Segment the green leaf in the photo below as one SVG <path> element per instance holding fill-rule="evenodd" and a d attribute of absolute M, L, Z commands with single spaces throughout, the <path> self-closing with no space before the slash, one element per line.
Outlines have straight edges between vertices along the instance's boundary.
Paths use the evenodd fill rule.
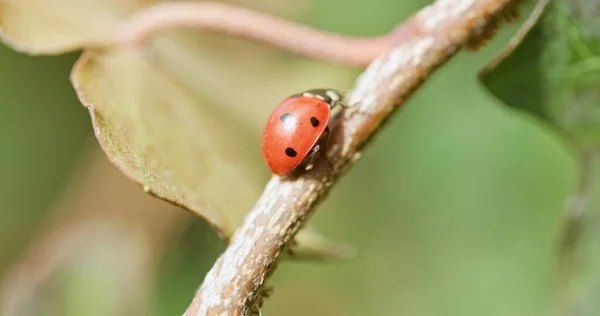
<path fill-rule="evenodd" d="M 132 179 L 141 184 L 146 191 L 160 198 L 190 210 L 206 219 L 224 240 L 228 240 L 257 200 L 269 176 L 260 153 L 260 134 L 263 122 L 249 118 L 252 112 L 267 114 L 271 106 L 248 103 L 235 106 L 211 103 L 195 88 L 195 83 L 205 80 L 202 66 L 187 37 L 164 36 L 156 39 L 143 50 L 116 47 L 85 51 L 74 68 L 71 78 L 81 100 L 89 109 L 97 138 L 111 161 Z M 326 259 L 346 257 L 350 254 L 347 247 L 330 241 L 307 228 L 298 234 L 297 245 L 292 249 L 297 258 Z"/>
<path fill-rule="evenodd" d="M 600 291 L 600 255 L 598 251 L 600 243 L 600 198 L 598 164 L 600 137 L 600 22 L 600 0 L 575 0 L 569 1 L 543 0 L 538 2 L 536 10 L 503 52 L 482 71 L 481 76 L 482 83 L 497 97 L 511 107 L 525 111 L 540 118 L 569 137 L 574 143 L 582 159 L 579 164 L 580 184 L 567 206 L 564 230 L 559 251 L 557 308 L 565 315 L 598 315 Z"/>
<path fill-rule="evenodd" d="M 480 78 L 489 91 L 509 106 L 529 112 L 544 120 L 570 136 L 580 145 L 586 147 L 600 145 L 600 88 L 600 31 L 592 26 L 598 24 L 596 17 L 600 14 L 598 0 L 586 1 L 581 0 L 573 1 L 543 0 L 538 2 L 537 12 L 542 12 L 538 19 L 534 14 L 529 22 L 536 22 L 529 25 L 525 24 L 513 42 L 518 44 L 511 45 L 482 71 Z"/>

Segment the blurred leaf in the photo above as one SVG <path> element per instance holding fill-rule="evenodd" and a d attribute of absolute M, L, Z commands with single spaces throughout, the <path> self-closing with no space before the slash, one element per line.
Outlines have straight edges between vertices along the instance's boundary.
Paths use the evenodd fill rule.
<path fill-rule="evenodd" d="M 567 208 L 564 234 L 560 251 L 559 276 L 559 307 L 562 312 L 571 315 L 597 315 L 600 283 L 600 253 L 598 253 L 600 220 L 599 216 L 600 194 L 597 183 L 600 178 L 596 171 L 598 150 L 600 143 L 600 35 L 598 17 L 600 13 L 600 0 L 582 0 L 570 1 L 544 0 L 539 2 L 536 10 L 506 50 L 482 72 L 481 78 L 485 86 L 507 105 L 530 112 L 566 134 L 574 141 L 582 158 L 579 168 L 580 174 L 580 185 Z"/>
<path fill-rule="evenodd" d="M 120 298 L 105 304 L 121 301 L 123 306 L 140 307 L 144 305 L 137 302 L 122 302 L 124 298 L 143 294 L 138 291 L 131 290 L 137 286 L 132 282 L 128 282 L 123 275 L 133 278 L 144 270 L 151 271 L 170 243 L 177 239 L 179 232 L 190 218 L 171 205 L 145 194 L 110 163 L 94 139 L 90 139 L 91 146 L 87 148 L 70 182 L 65 188 L 51 213 L 56 215 L 45 220 L 31 232 L 33 234 L 27 247 L 12 264 L 11 268 L 3 273 L 0 282 L 0 315 L 24 315 L 23 311 L 44 302 L 45 295 L 42 290 L 52 286 L 53 280 L 65 281 L 64 270 L 72 271 L 74 266 L 78 267 L 91 258 L 95 261 L 100 257 L 100 266 L 114 276 L 118 276 L 117 280 L 119 291 L 108 289 L 110 293 L 117 293 Z M 88 284 L 88 289 L 99 289 L 110 279 L 103 276 L 100 282 L 92 282 L 84 277 L 80 278 Z M 101 243 L 106 243 L 110 253 L 93 247 Z M 123 263 L 108 267 L 101 260 Z M 92 297 L 86 290 L 83 298 L 89 301 Z M 126 269 L 136 266 L 134 273 Z M 90 271 L 87 266 L 83 271 Z M 141 289 L 150 288 L 142 285 Z M 43 315 L 51 315 L 47 311 Z"/>
<path fill-rule="evenodd" d="M 223 109 L 207 101 L 194 89 L 189 80 L 194 68 L 182 73 L 176 71 L 181 64 L 182 49 L 177 38 L 158 38 L 144 50 L 113 48 L 86 51 L 73 69 L 72 80 L 82 102 L 89 108 L 97 137 L 108 156 L 125 174 L 142 185 L 146 191 L 160 198 L 188 209 L 205 218 L 219 233 L 223 239 L 228 240 L 258 198 L 268 175 L 259 160 L 259 130 L 254 120 L 246 121 L 243 114 L 253 108 L 251 103 Z M 341 251 L 339 245 L 331 244 L 319 236 L 304 236 L 310 231 L 304 231 L 295 252 L 299 257 L 306 255 L 312 258 L 329 258 L 347 254 Z"/>
<path fill-rule="evenodd" d="M 567 218 L 560 253 L 558 284 L 559 288 L 559 306 L 563 313 L 569 315 L 588 316 L 597 315 L 600 308 L 599 300 L 600 296 L 600 272 L 598 268 L 600 261 L 600 217 L 599 207 L 600 203 L 600 190 L 599 156 L 597 152 L 587 151 L 582 153 L 579 167 L 580 175 L 580 181 L 576 193 L 572 196 L 567 205 Z"/>
<path fill-rule="evenodd" d="M 112 37 L 119 24 L 130 14 L 144 5 L 157 1 L 155 0 L 100 0 L 0 0 L 0 37 L 14 49 L 32 54 L 57 54 L 69 51 L 80 49 L 84 46 L 101 43 Z"/>
<path fill-rule="evenodd" d="M 345 243 L 332 241 L 311 228 L 311 224 L 306 227 L 298 232 L 295 238 L 295 245 L 292 246 L 293 254 L 291 258 L 296 259 L 321 260 L 330 260 L 347 259 L 353 257 L 357 250 L 352 246 Z"/>
<path fill-rule="evenodd" d="M 599 105 L 600 97 L 600 32 L 593 28 L 594 19 L 600 12 L 597 0 L 580 0 L 574 1 L 540 0 L 538 4 L 538 12 L 542 12 L 537 21 L 535 16 L 531 17 L 533 24 L 524 26 L 513 41 L 518 43 L 509 47 L 481 73 L 481 81 L 494 95 L 510 106 L 527 111 L 545 120 L 574 138 L 583 146 L 594 146 L 600 144 L 600 109 Z M 517 37 L 524 34 L 523 38 Z"/>
<path fill-rule="evenodd" d="M 23 293 L 22 283 L 29 281 L 25 274 L 21 282 L 14 284 L 16 294 L 6 291 L 9 298 L 25 301 L 7 302 L 13 304 L 2 306 L 3 315 L 9 316 L 26 315 L 151 315 L 151 297 L 153 293 L 154 277 L 152 273 L 157 263 L 152 257 L 152 236 L 146 232 L 141 233 L 109 220 L 101 220 L 74 228 L 77 232 L 67 231 L 68 234 L 75 233 L 80 236 L 66 236 L 54 241 L 53 246 L 63 248 L 59 264 L 48 275 L 44 275 L 44 283 L 36 284 L 35 293 Z M 18 297 L 19 294 L 36 294 Z"/>

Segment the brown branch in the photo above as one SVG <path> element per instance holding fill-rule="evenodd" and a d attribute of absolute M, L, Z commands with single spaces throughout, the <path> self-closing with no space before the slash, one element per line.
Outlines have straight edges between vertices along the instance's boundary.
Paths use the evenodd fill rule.
<path fill-rule="evenodd" d="M 424 9 L 403 25 L 404 33 L 401 43 L 375 60 L 357 80 L 355 88 L 346 96 L 345 102 L 357 105 L 339 114 L 329 143 L 327 154 L 330 164 L 323 158 L 314 169 L 294 179 L 284 179 L 274 176 L 266 187 L 261 197 L 232 238 L 229 246 L 211 269 L 186 312 L 186 316 L 217 315 L 248 315 L 260 305 L 262 290 L 266 280 L 275 268 L 278 257 L 287 247 L 300 227 L 305 223 L 319 201 L 324 198 L 338 177 L 348 169 L 360 156 L 364 146 L 402 103 L 441 65 L 458 51 L 460 47 L 479 34 L 505 10 L 516 3 L 510 0 L 440 0 Z"/>
<path fill-rule="evenodd" d="M 349 37 L 322 31 L 247 9 L 221 3 L 203 2 L 168 2 L 155 5 L 141 11 L 125 22 L 116 38 L 117 43 L 132 45 L 141 44 L 157 32 L 173 28 L 185 27 L 219 32 L 229 35 L 257 41 L 294 53 L 315 59 L 362 67 L 366 66 L 383 52 L 393 46 L 394 39 L 402 37 L 405 29 L 399 28 L 387 35 L 369 38 Z"/>

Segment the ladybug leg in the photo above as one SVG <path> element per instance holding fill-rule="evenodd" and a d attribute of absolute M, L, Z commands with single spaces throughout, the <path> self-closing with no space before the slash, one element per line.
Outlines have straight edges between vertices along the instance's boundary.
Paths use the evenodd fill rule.
<path fill-rule="evenodd" d="M 308 171 L 309 170 L 311 170 L 314 166 L 314 162 L 316 158 L 318 155 L 318 153 L 321 148 L 321 144 L 317 143 L 311 150 L 307 157 L 306 157 L 304 169 Z"/>
<path fill-rule="evenodd" d="M 306 170 L 311 170 L 314 166 L 316 160 L 319 156 L 319 155 L 324 149 L 327 143 L 330 133 L 330 128 L 328 127 L 327 126 L 316 145 L 313 147 L 305 159 L 303 163 L 305 171 Z"/>
<path fill-rule="evenodd" d="M 321 141 L 323 142 L 323 147 L 325 147 L 327 145 L 331 131 L 329 127 L 327 127 L 323 135 L 323 137 Z M 333 169 L 333 164 L 330 160 L 328 156 L 325 154 L 324 156 L 329 167 Z"/>
<path fill-rule="evenodd" d="M 329 127 L 330 126 L 327 126 L 322 135 L 319 141 L 321 148 L 326 148 L 329 138 L 331 131 Z M 330 168 L 334 166 L 333 165 L 330 161 L 326 154 L 323 155 Z"/>

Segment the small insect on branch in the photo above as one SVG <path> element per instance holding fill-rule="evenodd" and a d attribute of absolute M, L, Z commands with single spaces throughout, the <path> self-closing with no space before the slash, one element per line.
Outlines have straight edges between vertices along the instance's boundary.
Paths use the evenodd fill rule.
<path fill-rule="evenodd" d="M 280 255 L 287 247 L 335 182 L 361 155 L 361 150 L 390 117 L 423 83 L 428 77 L 463 46 L 471 44 L 473 39 L 483 35 L 491 23 L 497 23 L 498 17 L 518 4 L 518 0 L 439 0 L 419 12 L 389 35 L 373 39 L 354 39 L 318 31 L 240 9 L 231 13 L 239 21 L 221 24 L 214 19 L 202 22 L 205 17 L 204 13 L 193 14 L 191 6 L 188 12 L 170 12 L 185 17 L 191 26 L 207 27 L 227 33 L 254 39 L 311 57 L 360 66 L 370 62 L 369 66 L 357 80 L 355 86 L 342 101 L 356 106 L 343 110 L 332 131 L 326 150 L 328 159 L 319 159 L 313 168 L 292 179 L 274 176 L 267 185 L 262 195 L 233 236 L 228 247 L 209 272 L 185 313 L 186 316 L 215 315 L 249 315 L 257 310 L 257 302 L 262 302 L 262 295 L 266 280 L 273 273 Z M 129 39 L 141 39 L 154 29 L 160 29 L 167 25 L 184 25 L 167 17 L 155 11 L 154 15 L 139 15 L 130 25 Z M 323 45 L 304 45 L 307 39 L 323 41 Z M 362 43 L 379 43 L 376 48 L 369 48 Z M 153 27 L 153 19 L 163 22 L 162 26 Z M 258 19 L 258 24 L 247 23 L 249 19 Z"/>

